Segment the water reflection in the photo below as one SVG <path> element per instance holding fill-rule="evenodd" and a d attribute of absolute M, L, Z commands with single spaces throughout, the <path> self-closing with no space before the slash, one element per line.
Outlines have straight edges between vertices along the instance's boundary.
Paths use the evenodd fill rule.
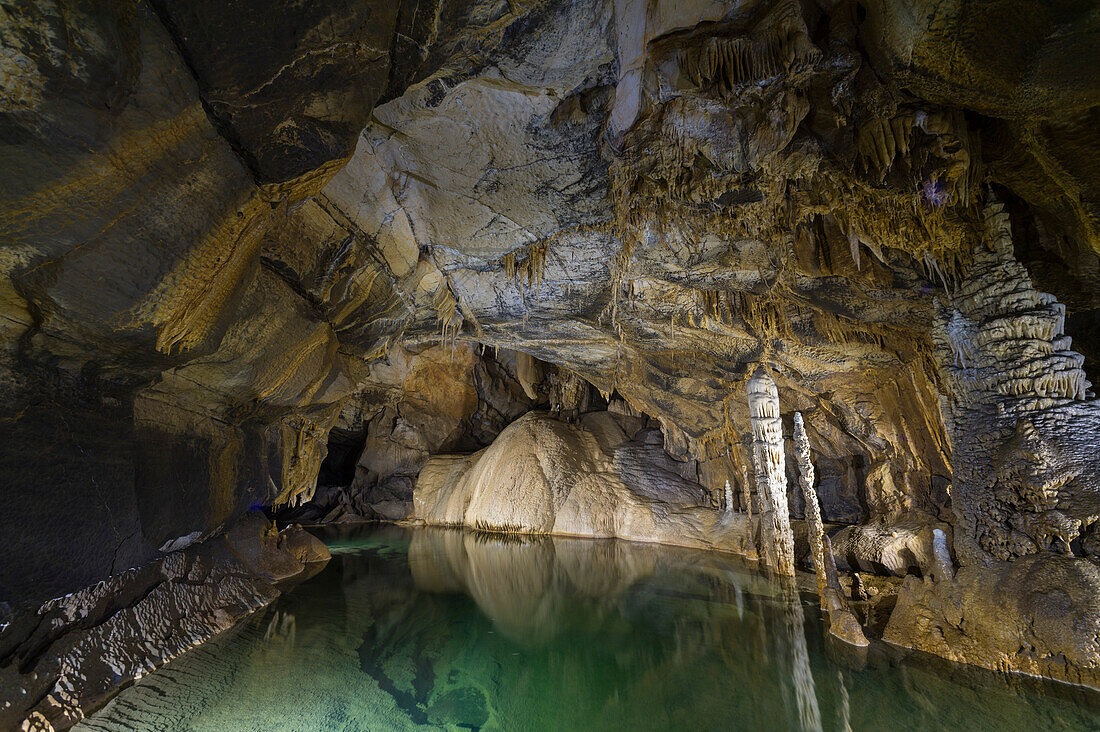
<path fill-rule="evenodd" d="M 528 645 L 543 643 L 563 632 L 568 623 L 582 618 L 585 624 L 599 623 L 630 587 L 654 571 L 657 555 L 651 550 L 634 551 L 628 544 L 612 541 L 590 541 L 558 537 L 515 538 L 510 536 L 457 531 L 416 532 L 409 546 L 408 560 L 413 579 L 421 590 L 438 593 L 466 593 L 501 632 L 517 643 Z"/>
<path fill-rule="evenodd" d="M 182 658 L 127 691 L 86 725 L 85 729 L 291 730 L 478 729 L 525 730 L 830 729 L 1095 729 L 1098 717 L 1068 700 L 1033 694 L 1031 689 L 987 673 L 949 679 L 943 668 L 915 665 L 879 651 L 868 660 L 868 670 L 840 669 L 826 654 L 816 606 L 804 603 L 793 584 L 773 584 L 731 556 L 666 547 L 566 538 L 520 538 L 439 530 L 409 531 L 388 527 L 330 536 L 335 558 L 327 569 L 248 624 Z"/>
<path fill-rule="evenodd" d="M 661 569 L 667 573 L 685 556 L 699 561 L 699 555 L 650 545 L 556 537 L 522 537 L 461 531 L 427 531 L 413 535 L 407 558 L 417 587 L 430 592 L 461 592 L 470 596 L 498 630 L 514 641 L 529 647 L 544 645 L 559 636 L 605 625 L 607 613 L 616 613 L 626 592 Z M 814 732 L 822 729 L 804 628 L 805 616 L 793 578 L 781 577 L 771 588 L 781 621 L 762 640 L 764 646 L 772 646 L 775 663 L 782 668 L 777 677 L 788 682 L 782 692 L 793 696 L 797 722 L 793 728 Z M 744 597 L 742 585 L 752 579 L 731 566 L 722 567 L 720 561 L 703 568 L 723 578 L 733 588 L 739 623 L 744 621 Z M 680 643 L 687 635 L 696 635 L 683 617 L 672 632 Z M 706 622 L 712 626 L 717 620 L 709 614 Z M 581 627 L 570 626 L 580 620 Z"/>

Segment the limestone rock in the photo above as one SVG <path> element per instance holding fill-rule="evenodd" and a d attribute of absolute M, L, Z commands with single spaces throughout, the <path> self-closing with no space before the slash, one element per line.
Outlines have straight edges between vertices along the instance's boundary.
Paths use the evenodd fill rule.
<path fill-rule="evenodd" d="M 1044 554 L 986 567 L 970 566 L 961 568 L 953 582 L 930 582 L 911 577 L 905 581 L 883 637 L 889 642 L 939 655 L 952 660 L 1002 671 L 1017 671 L 1051 677 L 1100 688 L 1100 569 L 1095 563 Z"/>
<path fill-rule="evenodd" d="M 26 720 L 64 730 L 107 701 L 121 687 L 234 624 L 243 617 L 271 602 L 281 591 L 319 571 L 330 558 L 326 546 L 297 527 L 278 532 L 262 515 L 248 514 L 227 535 L 197 544 L 141 567 L 117 574 L 78 592 L 46 602 L 35 610 L 13 615 L 0 632 L 0 692 L 7 701 L 0 710 L 0 724 L 13 730 Z"/>
<path fill-rule="evenodd" d="M 914 517 L 909 519 L 892 522 L 870 523 L 842 528 L 830 537 L 838 567 L 847 571 L 886 574 L 901 576 L 914 572 L 929 576 L 935 573 L 938 560 L 934 546 L 934 531 L 938 529 L 942 532 L 946 527 L 935 522 Z"/>
<path fill-rule="evenodd" d="M 355 139 L 389 81 L 391 46 L 395 43 L 399 20 L 407 18 L 410 10 L 395 2 L 287 2 L 258 5 L 157 0 L 153 2 L 196 78 L 202 100 L 224 135 L 261 183 L 282 185 L 277 188 L 300 195 L 318 189 L 352 152 Z"/>
<path fill-rule="evenodd" d="M 333 456 L 337 462 L 322 467 L 319 481 L 323 486 L 309 504 L 280 513 L 286 519 L 306 521 L 359 521 L 373 519 L 399 520 L 408 516 L 412 505 L 412 487 L 418 473 L 432 455 L 459 450 L 471 450 L 489 444 L 505 426 L 534 405 L 519 379 L 523 360 L 518 353 L 505 350 L 488 351 L 463 343 L 429 348 L 414 353 L 398 345 L 364 369 L 359 378 L 358 393 L 346 402 L 328 441 L 336 441 L 342 453 Z"/>
<path fill-rule="evenodd" d="M 967 277 L 940 308 L 933 332 L 951 398 L 948 403 L 956 466 L 952 488 L 953 508 L 956 515 L 955 548 L 961 563 L 986 563 L 1053 550 L 1070 556 L 1085 552 L 1079 541 L 1100 518 L 1100 456 L 1093 447 L 1100 436 L 1100 407 L 1081 368 L 1084 358 L 1071 349 L 1071 339 L 1064 335 L 1064 307 L 1049 294 L 1036 291 L 1025 269 L 1014 259 L 1008 217 L 1002 205 L 993 203 L 985 211 L 993 248 L 980 250 Z"/>
<path fill-rule="evenodd" d="M 1095 364 L 1098 311 L 1096 16 L 1091 2 L 881 0 L 621 3 L 604 0 L 311 3 L 132 2 L 105 3 L 10 2 L 0 12 L 0 409 L 0 473 L 5 483 L 0 603 L 35 605 L 212 539 L 252 508 L 305 504 L 319 492 L 332 516 L 401 516 L 413 481 L 499 491 L 467 477 L 489 470 L 482 457 L 429 461 L 438 450 L 476 451 L 543 399 L 576 426 L 537 427 L 554 441 L 553 482 L 512 474 L 518 494 L 496 508 L 479 499 L 471 516 L 488 522 L 723 545 L 713 514 L 733 504 L 752 512 L 746 383 L 761 364 L 774 376 L 784 429 L 795 411 L 804 414 L 824 520 L 868 524 L 848 534 L 858 555 L 873 532 L 914 515 L 952 524 L 954 557 L 965 569 L 1072 556 L 1085 577 L 1100 551 L 1096 449 L 1100 413 L 1085 372 Z M 912 567 L 905 555 L 873 540 L 866 560 Z M 545 468 L 530 444 L 523 466 Z M 931 575 L 947 582 L 943 550 Z M 801 493 L 779 497 L 798 515 Z M 478 349 L 513 353 L 490 361 Z"/>
<path fill-rule="evenodd" d="M 634 488 L 615 466 L 616 453 L 606 454 L 595 434 L 583 427 L 568 424 L 539 413 L 530 413 L 509 426 L 490 447 L 470 457 L 434 457 L 421 473 L 415 489 L 413 518 L 432 524 L 466 526 L 493 531 L 609 537 L 711 548 L 747 553 L 750 546 L 748 524 L 741 515 L 724 522 L 722 512 L 700 505 L 692 505 L 663 498 L 686 494 L 674 486 L 685 481 L 678 476 L 665 475 L 672 487 L 651 486 L 644 494 Z M 663 480 L 657 472 L 650 480 Z"/>

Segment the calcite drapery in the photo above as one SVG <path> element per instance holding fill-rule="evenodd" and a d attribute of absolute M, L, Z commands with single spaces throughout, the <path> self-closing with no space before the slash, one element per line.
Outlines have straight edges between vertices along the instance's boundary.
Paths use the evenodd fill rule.
<path fill-rule="evenodd" d="M 726 515 L 710 506 L 704 488 L 656 465 L 642 443 L 627 437 L 608 413 L 589 413 L 573 424 L 534 410 L 509 425 L 488 448 L 472 455 L 440 455 L 430 459 L 419 475 L 413 495 L 413 520 L 436 525 L 468 526 L 482 530 L 532 534 L 560 534 L 669 543 L 746 554 L 750 549 L 750 528 L 743 514 Z"/>
<path fill-rule="evenodd" d="M 761 504 L 764 547 L 763 555 L 769 568 L 782 575 L 794 575 L 794 548 L 788 506 L 782 431 L 777 388 L 773 380 L 763 368 L 758 368 L 748 383 L 747 392 L 754 441 L 753 454 L 757 486 Z"/>

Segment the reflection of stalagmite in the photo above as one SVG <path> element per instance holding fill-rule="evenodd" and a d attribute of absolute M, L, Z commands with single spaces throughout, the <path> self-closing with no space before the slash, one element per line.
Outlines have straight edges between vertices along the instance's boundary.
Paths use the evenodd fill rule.
<path fill-rule="evenodd" d="M 839 670 L 837 672 L 840 689 L 840 703 L 838 712 L 839 722 L 838 728 L 839 732 L 851 732 L 850 719 L 850 708 L 849 695 L 843 672 Z"/>
<path fill-rule="evenodd" d="M 794 576 L 794 561 L 793 538 L 788 511 L 782 430 L 777 389 L 773 380 L 761 367 L 748 382 L 747 394 L 754 440 L 753 457 L 761 506 L 765 562 L 777 573 Z"/>
<path fill-rule="evenodd" d="M 779 586 L 777 595 L 785 605 L 784 622 L 784 636 L 779 639 L 788 645 L 786 657 L 790 662 L 790 677 L 793 683 L 801 730 L 811 732 L 823 729 L 816 694 L 814 681 L 810 666 L 804 626 L 805 619 L 796 584 L 792 577 L 779 577 Z"/>
<path fill-rule="evenodd" d="M 805 499 L 807 517 L 809 524 L 809 536 L 814 558 L 815 570 L 822 608 L 829 621 L 830 634 L 856 646 L 867 646 L 868 642 L 856 618 L 848 608 L 837 583 L 830 587 L 826 567 L 835 567 L 831 549 L 826 550 L 826 540 L 818 500 L 814 486 L 814 472 L 808 440 L 801 412 L 794 415 L 794 437 L 796 445 L 796 453 L 800 474 L 800 482 Z"/>
<path fill-rule="evenodd" d="M 273 614 L 269 622 L 264 635 L 265 643 L 280 641 L 292 646 L 295 644 L 296 634 L 296 619 L 294 614 L 288 611 L 276 610 Z"/>

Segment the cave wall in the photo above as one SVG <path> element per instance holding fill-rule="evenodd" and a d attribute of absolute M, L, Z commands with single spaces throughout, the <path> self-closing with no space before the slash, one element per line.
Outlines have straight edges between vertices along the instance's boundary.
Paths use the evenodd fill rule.
<path fill-rule="evenodd" d="M 6 433 L 0 452 L 8 489 L 2 534 L 10 539 L 0 575 L 0 602 L 24 601 L 64 594 L 217 530 L 240 511 L 310 493 L 339 401 L 351 391 L 333 323 L 318 315 L 318 306 L 262 259 L 263 243 L 289 210 L 331 175 L 353 144 L 374 100 L 389 85 L 388 52 L 398 25 L 348 17 L 345 3 L 289 3 L 257 13 L 244 6 L 199 8 L 187 3 L 25 3 L 7 4 L 2 12 L 4 60 L 0 176 L 3 357 L 1 366 Z M 226 54 L 243 38 L 265 53 Z"/>
<path fill-rule="evenodd" d="M 520 366 L 525 356 L 512 351 L 486 348 L 462 342 L 411 351 L 400 345 L 392 346 L 383 357 L 355 367 L 356 392 L 347 399 L 329 434 L 328 452 L 311 502 L 279 513 L 288 520 L 335 522 L 383 518 L 393 520 L 406 518 L 411 513 L 412 491 L 417 475 L 434 453 L 471 452 L 488 446 L 509 423 L 549 398 L 541 364 L 529 364 L 526 375 Z"/>

